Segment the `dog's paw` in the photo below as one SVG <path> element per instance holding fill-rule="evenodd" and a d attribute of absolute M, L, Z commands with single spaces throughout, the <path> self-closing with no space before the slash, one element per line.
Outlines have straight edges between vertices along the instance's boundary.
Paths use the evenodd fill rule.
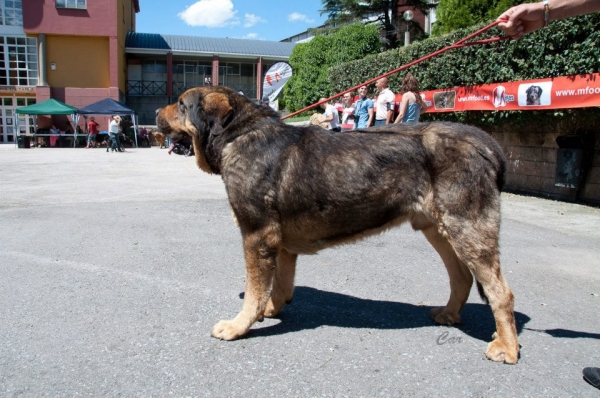
<path fill-rule="evenodd" d="M 449 312 L 445 312 L 446 307 L 436 307 L 431 310 L 430 313 L 431 318 L 438 324 L 450 326 L 456 324 L 461 324 L 462 320 L 459 314 L 453 314 Z"/>
<path fill-rule="evenodd" d="M 509 364 L 516 364 L 518 360 L 518 356 L 519 352 L 518 348 L 511 348 L 509 344 L 504 343 L 497 338 L 497 333 L 494 333 L 494 340 L 488 344 L 485 354 L 487 358 L 493 361 L 499 362 L 503 362 Z"/>
<path fill-rule="evenodd" d="M 273 318 L 277 316 L 281 311 L 286 303 L 275 304 L 272 298 L 270 298 L 267 304 L 266 308 L 264 312 L 264 316 L 268 318 Z"/>
<path fill-rule="evenodd" d="M 211 332 L 211 336 L 219 339 L 229 341 L 237 339 L 241 337 L 247 333 L 248 329 L 238 327 L 233 321 L 222 320 L 215 324 Z"/>
<path fill-rule="evenodd" d="M 281 307 L 278 309 L 274 307 L 271 301 L 268 302 L 270 303 L 268 303 L 264 313 L 264 317 L 269 318 L 273 318 L 277 316 L 281 310 Z"/>

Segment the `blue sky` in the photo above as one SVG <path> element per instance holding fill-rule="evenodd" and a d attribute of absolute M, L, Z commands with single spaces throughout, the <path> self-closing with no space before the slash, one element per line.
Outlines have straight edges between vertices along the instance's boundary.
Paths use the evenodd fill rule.
<path fill-rule="evenodd" d="M 322 7 L 322 0 L 304 0 L 300 1 L 278 0 L 174 0 L 165 1 L 142 0 L 140 4 L 140 11 L 136 16 L 136 32 L 196 36 L 240 38 L 249 39 L 278 41 L 304 31 L 309 28 L 316 27 L 322 25 L 326 19 L 326 15 L 320 16 L 319 11 Z"/>

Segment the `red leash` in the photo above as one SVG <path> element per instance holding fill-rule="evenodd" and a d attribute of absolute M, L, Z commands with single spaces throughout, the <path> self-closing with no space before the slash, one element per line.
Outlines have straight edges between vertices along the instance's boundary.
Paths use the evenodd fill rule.
<path fill-rule="evenodd" d="M 509 39 L 511 38 L 507 36 L 504 36 L 476 41 L 466 43 L 467 41 L 475 37 L 497 25 L 501 21 L 496 21 L 494 22 L 451 45 L 434 52 L 428 55 L 391 71 L 369 80 L 356 86 L 330 97 L 297 111 L 282 117 L 283 120 L 299 114 L 331 100 L 337 98 L 346 93 L 352 92 L 360 87 L 373 83 L 381 78 L 386 77 L 408 68 L 414 65 L 452 49 L 465 47 L 473 45 L 484 44 Z"/>

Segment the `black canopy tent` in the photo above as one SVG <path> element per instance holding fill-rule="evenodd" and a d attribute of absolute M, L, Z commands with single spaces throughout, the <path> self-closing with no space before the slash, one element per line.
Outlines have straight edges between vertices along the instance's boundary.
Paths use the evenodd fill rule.
<path fill-rule="evenodd" d="M 136 112 L 122 103 L 109 98 L 105 99 L 91 104 L 77 110 L 77 113 L 84 116 L 87 126 L 87 116 L 90 115 L 120 115 L 118 116 L 130 115 L 132 120 L 134 131 L 134 136 L 136 147 L 138 147 L 137 137 L 138 133 L 138 121 Z"/>

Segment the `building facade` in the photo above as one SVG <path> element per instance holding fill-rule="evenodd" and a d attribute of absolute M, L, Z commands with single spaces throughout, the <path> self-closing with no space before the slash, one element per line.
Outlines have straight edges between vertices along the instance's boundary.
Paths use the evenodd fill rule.
<path fill-rule="evenodd" d="M 260 99 L 262 95 L 262 80 L 269 67 L 277 62 L 288 60 L 295 44 L 254 40 L 151 34 L 131 32 L 127 36 L 126 47 L 128 67 L 127 92 L 127 104 L 137 111 L 140 124 L 154 124 L 155 109 L 173 101 L 188 88 L 205 85 L 221 85 L 228 86 L 251 98 Z"/>
<path fill-rule="evenodd" d="M 53 98 L 79 108 L 107 97 L 119 101 L 125 101 L 127 66 L 125 52 L 125 40 L 128 31 L 135 30 L 135 16 L 140 11 L 138 0 L 107 0 L 103 1 L 79 0 L 47 0 L 23 2 L 23 29 L 28 39 L 37 41 L 38 73 L 38 81 L 35 90 L 35 97 L 38 102 Z"/>
<path fill-rule="evenodd" d="M 26 36 L 23 29 L 23 14 L 21 1 L 0 0 L 0 144 L 14 143 L 15 115 L 14 110 L 18 107 L 35 104 L 35 90 L 38 80 L 37 40 Z M 25 131 L 31 123 L 30 118 L 22 117 L 20 121 L 21 130 Z"/>
<path fill-rule="evenodd" d="M 154 109 L 172 102 L 187 88 L 204 84 L 227 85 L 254 98 L 260 98 L 262 77 L 269 66 L 276 62 L 288 60 L 294 44 L 236 39 L 221 39 L 136 33 L 136 14 L 140 12 L 139 0 L 48 0 L 42 1 L 0 0 L 1 11 L 0 26 L 0 142 L 13 142 L 14 108 L 53 98 L 78 108 L 106 98 L 110 98 L 126 104 L 137 112 L 140 124 L 154 124 Z M 40 126 L 53 123 L 66 128 L 66 117 L 52 117 L 40 120 Z M 22 130 L 30 128 L 31 120 L 20 120 Z"/>
<path fill-rule="evenodd" d="M 425 13 L 411 5 L 408 4 L 409 2 L 405 0 L 403 1 L 399 1 L 398 8 L 398 14 L 401 20 L 397 27 L 399 32 L 406 30 L 406 24 L 402 18 L 404 11 L 409 10 L 413 11 L 413 18 L 412 23 L 416 24 L 421 28 L 423 32 L 429 35 L 433 25 L 437 20 L 436 11 L 436 7 L 440 0 L 428 0 L 428 2 L 431 6 L 426 13 Z M 312 40 L 317 32 L 326 28 L 331 27 L 330 25 L 322 25 L 314 29 L 310 29 L 305 31 L 281 40 L 282 42 L 303 43 Z M 381 14 L 372 14 L 363 16 L 362 22 L 375 21 L 381 17 Z M 402 33 L 398 33 L 398 39 L 403 39 L 404 35 Z"/>

